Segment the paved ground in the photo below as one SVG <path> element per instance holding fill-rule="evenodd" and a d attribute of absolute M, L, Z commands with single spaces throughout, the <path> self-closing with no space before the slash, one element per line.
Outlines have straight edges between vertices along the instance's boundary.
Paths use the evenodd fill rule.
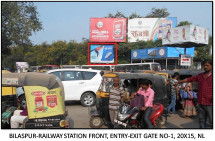
<path fill-rule="evenodd" d="M 68 112 L 68 117 L 69 117 L 73 120 L 74 124 L 74 128 L 90 128 L 89 123 L 89 119 L 90 117 L 88 113 L 88 109 L 87 107 L 83 107 L 80 103 L 81 102 L 66 102 L 66 108 Z M 162 127 L 163 128 L 198 128 L 198 118 L 196 117 L 186 119 L 181 116 L 182 114 L 182 110 L 180 110 L 176 112 L 178 113 L 173 116 L 168 117 L 167 121 L 166 126 Z M 108 128 L 105 126 L 101 127 L 104 128 Z"/>

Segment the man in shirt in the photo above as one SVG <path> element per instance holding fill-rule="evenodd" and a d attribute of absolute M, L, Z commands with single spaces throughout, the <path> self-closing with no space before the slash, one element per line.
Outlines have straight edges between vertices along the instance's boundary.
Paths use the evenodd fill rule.
<path fill-rule="evenodd" d="M 145 124 L 147 127 L 148 128 L 154 128 L 154 127 L 151 122 L 149 118 L 151 114 L 153 105 L 154 95 L 154 91 L 155 90 L 151 89 L 150 85 L 150 81 L 147 79 L 140 79 L 140 81 L 139 81 L 141 89 L 136 93 L 138 93 L 144 96 L 144 106 L 140 109 L 145 112 L 144 113 L 144 114 L 143 118 L 145 119 L 143 119 Z"/>
<path fill-rule="evenodd" d="M 206 122 L 207 118 L 209 119 L 211 128 L 212 128 L 212 60 L 206 60 L 202 63 L 204 64 L 204 68 L 205 72 L 189 78 L 179 81 L 174 85 L 176 85 L 179 83 L 194 82 L 198 82 L 198 90 L 199 88 L 198 94 L 197 101 L 199 105 L 199 124 L 200 128 L 206 128 Z"/>
<path fill-rule="evenodd" d="M 110 89 L 109 102 L 109 111 L 110 117 L 112 124 L 114 123 L 114 119 L 116 118 L 118 110 L 119 107 L 121 102 L 123 102 L 124 90 L 122 86 L 121 88 L 119 84 L 120 82 L 120 81 L 118 77 L 115 77 L 113 80 L 113 85 Z"/>

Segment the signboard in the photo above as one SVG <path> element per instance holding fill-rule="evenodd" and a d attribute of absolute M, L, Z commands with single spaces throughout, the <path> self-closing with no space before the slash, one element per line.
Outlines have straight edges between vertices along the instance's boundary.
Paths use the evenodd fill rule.
<path fill-rule="evenodd" d="M 191 60 L 191 56 L 189 55 L 180 55 L 180 66 L 191 66 L 191 62 L 192 64 Z"/>
<path fill-rule="evenodd" d="M 91 18 L 90 21 L 90 41 L 93 42 L 125 42 L 126 40 L 126 18 Z"/>
<path fill-rule="evenodd" d="M 131 53 L 131 59 L 144 59 L 153 58 L 151 59 L 156 58 L 177 58 L 181 55 L 179 54 L 184 54 L 184 48 L 176 47 L 158 47 L 156 48 L 142 49 L 132 50 Z M 186 53 L 191 55 L 191 57 L 194 57 L 195 53 L 195 49 L 193 46 L 192 48 L 188 48 L 186 49 Z"/>
<path fill-rule="evenodd" d="M 154 41 L 158 39 L 162 39 L 163 30 L 168 29 L 175 27 L 176 27 L 177 22 L 177 18 L 175 17 L 170 17 L 168 18 L 139 18 L 129 19 L 128 22 L 128 41 L 131 42 L 142 41 L 146 41 L 150 40 Z"/>
<path fill-rule="evenodd" d="M 109 43 L 97 44 L 89 43 L 88 46 L 89 57 L 88 62 L 89 65 L 96 64 L 114 64 L 116 59 L 115 60 L 116 54 L 115 56 L 116 50 L 116 44 L 107 44 Z M 114 48 L 115 46 L 115 50 L 114 52 Z"/>
<path fill-rule="evenodd" d="M 62 98 L 63 96 L 61 93 L 62 89 L 60 87 L 58 88 L 52 89 L 50 90 L 45 87 L 39 86 L 24 86 L 26 99 L 28 108 L 28 115 L 29 119 L 36 118 L 50 117 L 53 116 L 57 115 L 61 115 L 65 113 L 64 104 L 64 98 Z"/>
<path fill-rule="evenodd" d="M 17 69 L 21 68 L 19 69 L 24 68 L 29 68 L 29 64 L 26 62 L 16 62 L 16 65 Z"/>
<path fill-rule="evenodd" d="M 198 26 L 192 25 L 188 25 L 186 26 L 182 26 L 166 30 L 163 31 L 163 34 L 162 45 L 166 45 L 179 44 L 188 43 L 203 44 L 207 45 L 209 41 L 209 33 L 208 29 Z"/>

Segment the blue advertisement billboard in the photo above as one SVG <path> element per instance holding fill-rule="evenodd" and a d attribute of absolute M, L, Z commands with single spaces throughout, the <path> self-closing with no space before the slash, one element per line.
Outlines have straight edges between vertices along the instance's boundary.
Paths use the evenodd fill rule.
<path fill-rule="evenodd" d="M 90 63 L 114 63 L 114 51 L 113 49 L 114 45 L 90 45 Z"/>
<path fill-rule="evenodd" d="M 152 58 L 150 59 L 157 58 L 168 58 L 172 57 L 173 58 L 179 57 L 180 54 L 184 54 L 184 48 L 176 47 L 158 47 L 156 48 L 141 49 L 133 50 L 131 52 L 131 59 L 148 59 Z M 190 57 L 194 57 L 195 53 L 195 48 L 193 47 L 191 48 L 187 48 L 186 50 L 186 54 L 188 54 L 192 56 Z"/>

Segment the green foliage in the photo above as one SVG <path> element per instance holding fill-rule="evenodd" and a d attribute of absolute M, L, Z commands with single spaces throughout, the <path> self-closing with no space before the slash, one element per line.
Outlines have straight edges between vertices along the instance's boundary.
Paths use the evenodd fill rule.
<path fill-rule="evenodd" d="M 126 18 L 124 14 L 118 11 L 117 11 L 115 15 L 114 15 L 110 13 L 108 15 L 106 18 Z"/>
<path fill-rule="evenodd" d="M 148 15 L 144 17 L 149 18 L 164 18 L 169 16 L 170 14 L 167 10 L 167 8 L 160 8 L 162 9 L 156 8 L 152 8 L 150 13 L 148 14 L 146 14 Z"/>
<path fill-rule="evenodd" d="M 32 32 L 36 32 L 41 30 L 42 29 L 42 25 L 38 18 L 38 13 L 36 10 L 36 8 L 32 2 L 2 2 L 1 8 L 2 16 L 1 14 L 2 24 L 1 30 L 2 36 L 2 40 L 1 38 L 2 44 L 2 53 L 3 53 L 2 57 L 4 58 L 8 55 L 10 55 L 10 48 L 9 48 L 11 45 L 16 46 L 23 46 L 27 44 L 30 44 L 29 36 L 31 36 Z"/>
<path fill-rule="evenodd" d="M 129 19 L 139 18 L 143 18 L 143 17 L 137 14 L 135 13 L 137 12 L 133 13 L 129 16 Z"/>
<path fill-rule="evenodd" d="M 181 21 L 177 26 L 178 27 L 179 26 L 190 25 L 193 24 L 187 21 Z"/>
<path fill-rule="evenodd" d="M 209 54 L 209 51 L 212 46 L 212 37 L 209 37 L 209 44 L 207 46 L 199 47 L 195 48 L 196 53 L 195 54 L 194 61 L 197 62 L 202 62 L 206 59 L 211 59 L 212 61 L 213 57 L 212 59 L 212 55 Z"/>

